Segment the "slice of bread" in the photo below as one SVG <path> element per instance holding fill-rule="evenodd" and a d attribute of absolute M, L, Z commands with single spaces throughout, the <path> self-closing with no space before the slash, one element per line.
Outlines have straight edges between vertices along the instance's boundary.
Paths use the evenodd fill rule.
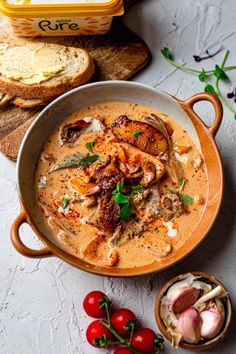
<path fill-rule="evenodd" d="M 14 104 L 16 106 L 23 108 L 32 108 L 41 106 L 45 106 L 51 102 L 55 97 L 53 97 L 46 99 L 34 98 L 36 99 L 24 99 L 20 97 L 15 97 L 10 103 Z"/>
<path fill-rule="evenodd" d="M 6 94 L 23 99 L 28 100 L 39 98 L 46 101 L 67 91 L 89 81 L 94 71 L 94 63 L 92 58 L 86 50 L 78 48 L 46 43 L 16 43 L 0 42 L 0 91 Z"/>
<path fill-rule="evenodd" d="M 37 98 L 33 99 L 24 99 L 20 97 L 14 97 L 10 95 L 0 92 L 0 107 L 4 107 L 9 103 L 22 108 L 30 108 L 42 106 L 46 106 L 48 104 L 54 99 L 57 97 L 52 97 L 44 99 Z"/>

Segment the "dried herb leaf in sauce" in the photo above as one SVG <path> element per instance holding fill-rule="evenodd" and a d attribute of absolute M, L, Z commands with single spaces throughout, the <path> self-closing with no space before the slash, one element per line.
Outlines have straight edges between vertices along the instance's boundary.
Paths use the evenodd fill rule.
<path fill-rule="evenodd" d="M 95 162 L 100 158 L 100 156 L 96 154 L 92 155 L 85 157 L 81 159 L 80 164 L 79 166 L 83 166 L 94 163 Z"/>
<path fill-rule="evenodd" d="M 73 167 L 77 167 L 84 166 L 88 164 L 90 164 L 96 161 L 100 158 L 99 155 L 97 155 L 85 156 L 79 153 L 75 153 L 75 154 L 64 157 L 64 159 L 60 161 L 60 162 L 53 166 L 53 168 L 49 171 L 50 173 L 58 170 L 61 169 Z"/>

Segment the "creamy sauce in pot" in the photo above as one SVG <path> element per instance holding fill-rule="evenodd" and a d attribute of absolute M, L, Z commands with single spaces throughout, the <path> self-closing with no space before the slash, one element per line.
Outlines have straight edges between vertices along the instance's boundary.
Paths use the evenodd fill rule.
<path fill-rule="evenodd" d="M 84 107 L 67 117 L 65 121 L 54 130 L 42 149 L 35 172 L 35 188 L 37 201 L 45 224 L 57 244 L 67 252 L 96 265 L 125 268 L 146 265 L 169 255 L 181 247 L 188 239 L 196 228 L 204 211 L 208 186 L 204 160 L 196 145 L 181 125 L 172 118 L 161 112 L 150 107 L 128 102 L 109 101 Z M 155 136 L 155 142 L 158 141 L 157 149 L 163 149 L 161 153 L 156 155 L 150 154 L 146 142 L 146 127 L 149 135 L 153 132 L 153 127 L 139 125 L 133 121 L 143 122 L 150 114 L 154 114 L 166 123 L 170 143 L 166 143 L 163 133 L 157 132 L 159 138 Z M 179 176 L 178 181 L 171 179 L 170 166 L 170 148 Z M 82 160 L 82 166 L 71 166 L 67 168 L 68 156 L 78 154 L 68 162 Z M 70 124 L 83 120 L 81 129 Z M 125 219 L 121 217 L 121 210 L 126 204 Z M 118 130 L 116 118 L 122 115 L 128 117 L 120 119 Z M 128 130 L 132 127 L 132 134 Z M 167 145 L 167 151 L 163 152 Z M 123 181 L 124 186 L 119 185 Z"/>

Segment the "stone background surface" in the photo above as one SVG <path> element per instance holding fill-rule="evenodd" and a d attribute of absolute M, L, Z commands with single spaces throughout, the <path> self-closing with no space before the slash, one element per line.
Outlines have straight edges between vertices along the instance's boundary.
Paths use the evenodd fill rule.
<path fill-rule="evenodd" d="M 102 289 L 120 306 L 126 306 L 135 311 L 145 325 L 156 329 L 153 310 L 155 297 L 161 284 L 168 278 L 181 272 L 196 270 L 206 271 L 215 275 L 223 282 L 230 292 L 235 307 L 236 303 L 236 229 L 235 216 L 236 194 L 236 121 L 226 108 L 223 123 L 216 139 L 221 153 L 225 175 L 225 192 L 222 208 L 216 224 L 203 244 L 182 262 L 168 270 L 152 276 L 133 279 L 120 279 L 104 278 L 84 273 L 55 258 L 40 260 L 33 260 L 22 257 L 13 248 L 9 240 L 9 226 L 19 210 L 16 188 L 15 165 L 0 154 L 0 352 L 6 354 L 95 354 L 101 351 L 91 348 L 85 341 L 85 333 L 86 325 L 90 320 L 84 315 L 81 304 L 84 295 L 94 289 Z M 236 0 L 145 0 L 133 7 L 125 17 L 125 21 L 128 26 L 145 39 L 153 54 L 153 61 L 142 73 L 136 76 L 134 80 L 160 88 L 182 99 L 203 90 L 204 85 L 195 77 L 171 67 L 161 56 L 160 49 L 164 46 L 170 47 L 178 61 L 201 67 L 212 67 L 216 61 L 220 62 L 223 53 L 212 59 L 198 64 L 194 63 L 192 55 L 202 53 L 207 49 L 214 50 L 223 45 L 231 50 L 228 64 L 235 64 L 236 40 Z M 220 353 L 231 354 L 236 353 L 236 339 L 235 332 L 236 320 L 234 316 L 231 330 L 222 343 L 207 352 L 216 354 Z M 212 117 L 212 110 L 209 104 L 203 103 L 195 107 L 199 114 L 209 123 Z M 26 243 L 36 247 L 39 243 L 26 225 L 22 231 Z M 231 84 L 221 86 L 224 92 L 228 92 L 236 84 L 236 75 L 230 72 Z M 175 353 L 174 349 L 167 345 L 165 353 Z M 178 353 L 190 353 L 178 349 Z"/>

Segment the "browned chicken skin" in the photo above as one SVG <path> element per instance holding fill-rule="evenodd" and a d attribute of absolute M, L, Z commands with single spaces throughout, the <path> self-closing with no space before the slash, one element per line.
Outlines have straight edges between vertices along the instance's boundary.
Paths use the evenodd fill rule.
<path fill-rule="evenodd" d="M 160 154 L 164 154 L 168 149 L 168 144 L 167 140 L 162 133 L 149 124 L 140 121 L 130 120 L 127 116 L 123 115 L 118 117 L 115 122 L 112 126 L 112 131 L 115 137 L 119 140 L 130 144 L 147 153 L 155 156 L 159 156 Z M 138 132 L 139 135 L 137 136 L 134 135 Z"/>

